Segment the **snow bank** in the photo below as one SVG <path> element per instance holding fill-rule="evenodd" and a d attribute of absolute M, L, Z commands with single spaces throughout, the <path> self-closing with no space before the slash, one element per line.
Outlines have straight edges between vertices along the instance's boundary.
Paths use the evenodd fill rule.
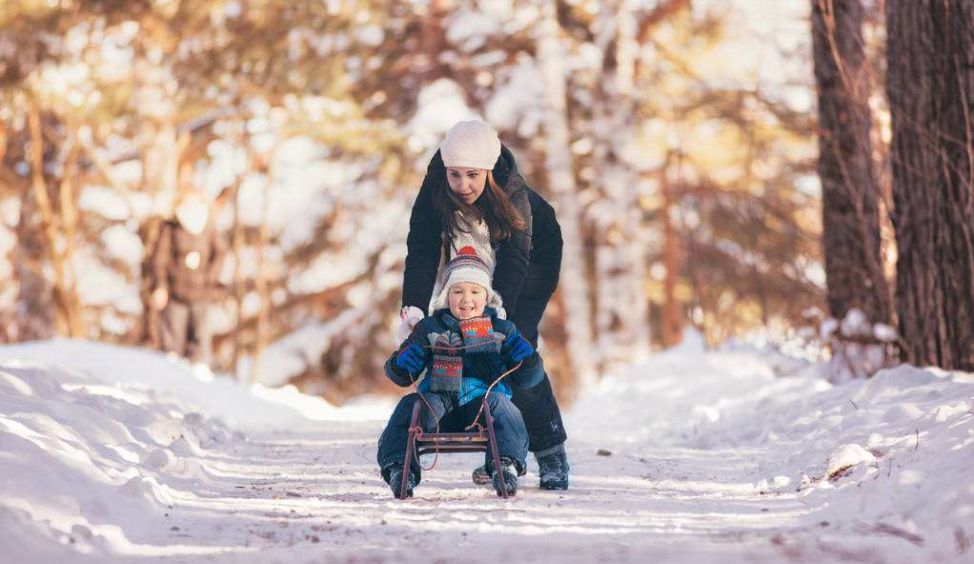
<path fill-rule="evenodd" d="M 150 556 L 225 554 L 252 550 L 240 545 L 221 546 L 221 540 L 212 538 L 210 546 L 182 546 L 177 542 L 158 543 L 160 530 L 179 532 L 168 523 L 175 505 L 192 505 L 227 479 L 226 470 L 211 464 L 211 454 L 231 451 L 248 440 L 240 430 L 255 431 L 310 429 L 315 421 L 343 422 L 386 417 L 390 408 L 387 402 L 339 409 L 318 398 L 306 397 L 292 388 L 271 389 L 260 386 L 246 387 L 173 357 L 149 351 L 76 341 L 56 341 L 0 347 L 0 542 L 4 547 L 4 562 L 67 562 L 111 553 Z"/>
<path fill-rule="evenodd" d="M 245 432 L 295 429 L 310 421 L 353 421 L 386 419 L 394 400 L 371 401 L 367 404 L 338 408 L 320 398 L 303 395 L 293 386 L 271 388 L 258 384 L 246 386 L 229 377 L 213 375 L 206 366 L 192 364 L 180 357 L 148 350 L 75 340 L 57 340 L 5 346 L 0 347 L 0 366 L 44 370 L 70 381 L 75 378 L 91 379 L 118 390 L 140 389 L 176 401 L 187 412 L 198 411 L 220 419 L 231 427 Z"/>
<path fill-rule="evenodd" d="M 863 533 L 895 537 L 914 550 L 905 561 L 948 558 L 968 550 L 974 532 L 974 396 L 974 375 L 903 366 L 881 371 L 872 378 L 834 386 L 816 376 L 815 366 L 792 378 L 776 378 L 761 358 L 745 353 L 696 354 L 678 349 L 659 355 L 650 362 L 604 379 L 596 392 L 576 405 L 568 420 L 575 437 L 624 450 L 677 448 L 733 453 L 748 457 L 752 491 L 761 495 L 792 495 L 809 508 L 810 518 L 861 529 Z"/>
<path fill-rule="evenodd" d="M 140 552 L 138 546 L 154 535 L 168 516 L 175 498 L 191 497 L 194 491 L 205 491 L 207 482 L 214 478 L 197 459 L 205 449 L 244 439 L 218 421 L 194 412 L 187 412 L 150 389 L 109 385 L 79 372 L 25 365 L 2 364 L 0 371 L 0 534 L 18 539 L 3 544 L 32 555 L 32 561 L 45 554 L 57 562 L 58 547 L 70 547 L 80 555 L 104 552 L 108 546 L 126 545 L 131 553 Z M 179 546 L 168 547 L 162 554 L 179 554 Z"/>

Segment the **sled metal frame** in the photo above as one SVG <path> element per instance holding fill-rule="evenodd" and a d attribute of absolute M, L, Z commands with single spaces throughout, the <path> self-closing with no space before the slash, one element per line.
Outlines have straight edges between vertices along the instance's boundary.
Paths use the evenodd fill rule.
<path fill-rule="evenodd" d="M 435 452 L 442 453 L 486 452 L 490 454 L 495 471 L 501 468 L 500 456 L 497 447 L 492 414 L 485 395 L 483 400 L 484 426 L 478 426 L 479 430 L 474 432 L 430 433 L 424 432 L 420 423 L 420 411 L 423 403 L 418 401 L 414 404 L 409 429 L 399 499 L 403 500 L 408 499 L 407 485 L 414 454 L 417 458 L 422 455 Z M 506 482 L 502 477 L 499 496 L 505 499 L 510 498 Z"/>

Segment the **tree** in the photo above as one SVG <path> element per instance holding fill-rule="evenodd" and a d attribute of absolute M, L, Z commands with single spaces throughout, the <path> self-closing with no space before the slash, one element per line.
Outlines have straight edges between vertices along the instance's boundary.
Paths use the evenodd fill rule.
<path fill-rule="evenodd" d="M 0 14 L 0 47 L 0 132 L 7 140 L 0 170 L 0 209 L 20 211 L 16 254 L 0 248 L 0 271 L 20 260 L 0 297 L 0 319 L 22 311 L 56 335 L 55 285 L 75 281 L 86 336 L 131 344 L 151 340 L 153 279 L 138 267 L 155 243 L 153 232 L 179 193 L 190 188 L 214 195 L 228 187 L 232 204 L 216 225 L 234 245 L 222 284 L 235 290 L 220 299 L 214 367 L 253 374 L 291 380 L 335 400 L 382 386 L 381 366 L 391 339 L 388 320 L 396 315 L 404 234 L 402 223 L 431 151 L 451 122 L 478 113 L 496 126 L 531 184 L 557 207 L 568 249 L 561 284 L 542 326 L 546 364 L 571 387 L 573 375 L 594 383 L 596 346 L 605 358 L 622 358 L 647 338 L 645 300 L 658 308 L 665 296 L 668 343 L 676 341 L 687 312 L 712 342 L 769 321 L 789 320 L 821 299 L 817 271 L 816 194 L 798 182 L 810 176 L 811 124 L 802 108 L 789 110 L 773 92 L 714 75 L 727 17 L 718 5 L 700 10 L 688 0 L 611 0 L 601 12 L 595 4 L 532 0 L 482 4 L 466 1 L 323 3 L 319 0 L 133 2 L 20 2 Z M 74 251 L 58 259 L 40 219 L 32 170 L 42 170 L 58 240 L 74 229 Z M 27 101 L 37 99 L 43 142 L 43 167 L 31 167 Z M 57 282 L 55 259 L 69 268 Z M 424 98 L 445 84 L 450 92 Z"/>
<path fill-rule="evenodd" d="M 869 323 L 889 323 L 891 315 L 891 299 L 883 271 L 880 243 L 880 191 L 873 165 L 870 137 L 869 83 L 862 38 L 863 7 L 860 0 L 812 0 L 812 28 L 814 71 L 818 95 L 819 176 L 822 188 L 823 242 L 829 314 L 840 321 L 855 307 L 865 315 Z M 839 369 L 862 377 L 882 367 L 863 362 L 866 356 L 856 353 L 861 346 L 884 347 L 881 343 L 869 344 L 873 337 L 871 329 L 868 335 L 838 334 L 833 342 L 833 356 L 840 364 Z M 845 341 L 853 337 L 868 343 Z"/>
<path fill-rule="evenodd" d="M 582 253 L 581 219 L 570 142 L 566 100 L 565 72 L 562 63 L 564 55 L 556 15 L 556 5 L 552 0 L 541 0 L 538 5 L 542 15 L 538 30 L 538 57 L 545 100 L 545 126 L 546 168 L 551 190 L 555 197 L 565 248 L 560 282 L 565 308 L 570 313 L 571 323 L 566 327 L 567 343 L 576 380 L 582 390 L 591 389 L 596 381 L 589 307 L 588 285 Z"/>
<path fill-rule="evenodd" d="M 645 355 L 650 345 L 646 275 L 647 251 L 645 228 L 641 223 L 641 211 L 638 205 L 637 171 L 620 156 L 620 150 L 633 135 L 632 116 L 637 103 L 637 93 L 634 83 L 638 56 L 637 20 L 629 1 L 617 0 L 602 4 L 596 28 L 601 31 L 596 40 L 603 54 L 592 119 L 591 129 L 595 140 L 593 156 L 596 166 L 595 185 L 601 192 L 598 204 L 590 207 L 588 217 L 593 226 L 595 287 L 595 325 L 601 366 L 604 370 L 614 362 L 631 362 Z"/>
<path fill-rule="evenodd" d="M 650 238 L 649 292 L 652 299 L 654 338 L 667 345 L 679 340 L 683 322 L 690 322 L 712 343 L 764 327 L 793 327 L 823 303 L 824 282 L 819 275 L 821 251 L 819 198 L 811 182 L 815 171 L 814 124 L 805 106 L 782 92 L 810 89 L 811 75 L 800 65 L 788 65 L 755 83 L 718 63 L 728 56 L 742 56 L 725 45 L 751 31 L 729 24 L 728 5 L 713 5 L 708 10 L 684 9 L 676 1 L 657 19 L 651 13 L 642 19 L 640 38 L 642 63 L 637 68 L 637 89 L 643 93 L 636 108 L 637 162 L 642 172 L 639 200 L 645 226 L 655 235 Z M 807 50 L 803 41 L 789 48 L 760 46 L 758 50 L 791 61 Z"/>
<path fill-rule="evenodd" d="M 904 360 L 920 365 L 931 364 L 948 369 L 974 370 L 974 164 L 974 68 L 974 4 L 944 0 L 891 0 L 886 4 L 888 55 L 887 91 L 890 102 L 893 138 L 891 155 L 894 209 L 893 220 L 898 248 L 896 304 Z"/>

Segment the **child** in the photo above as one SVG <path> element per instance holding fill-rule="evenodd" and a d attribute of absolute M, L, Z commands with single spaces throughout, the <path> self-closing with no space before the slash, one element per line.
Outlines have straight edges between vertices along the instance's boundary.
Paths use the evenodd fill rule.
<path fill-rule="evenodd" d="M 491 289 L 489 268 L 472 247 L 465 247 L 444 267 L 443 288 L 432 304 L 433 314 L 419 322 L 408 337 L 385 364 L 386 375 L 397 385 L 409 387 L 426 369 L 426 375 L 418 386 L 418 393 L 411 393 L 401 399 L 379 440 L 378 459 L 383 478 L 390 486 L 394 495 L 399 498 L 410 419 L 414 404 L 422 401 L 421 421 L 424 431 L 433 432 L 439 423 L 440 432 L 460 432 L 473 422 L 490 385 L 500 376 L 521 362 L 521 366 L 494 386 L 487 399 L 494 421 L 494 429 L 502 468 L 495 469 L 489 455 L 486 464 L 495 489 L 500 493 L 502 479 L 511 495 L 517 491 L 517 476 L 525 474 L 528 437 L 520 412 L 510 400 L 513 387 L 532 387 L 543 379 L 544 371 L 540 358 L 511 322 L 497 317 L 495 309 L 501 306 L 501 296 Z M 421 468 L 418 460 L 413 459 L 408 480 L 407 497 L 421 480 Z"/>

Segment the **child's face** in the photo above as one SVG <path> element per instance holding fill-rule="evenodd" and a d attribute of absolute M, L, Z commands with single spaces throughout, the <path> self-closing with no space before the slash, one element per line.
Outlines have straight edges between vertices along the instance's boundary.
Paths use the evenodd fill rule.
<path fill-rule="evenodd" d="M 448 300 L 449 308 L 453 316 L 460 320 L 464 320 L 483 315 L 487 300 L 487 290 L 480 285 L 468 282 L 459 282 L 451 287 L 448 293 Z"/>

